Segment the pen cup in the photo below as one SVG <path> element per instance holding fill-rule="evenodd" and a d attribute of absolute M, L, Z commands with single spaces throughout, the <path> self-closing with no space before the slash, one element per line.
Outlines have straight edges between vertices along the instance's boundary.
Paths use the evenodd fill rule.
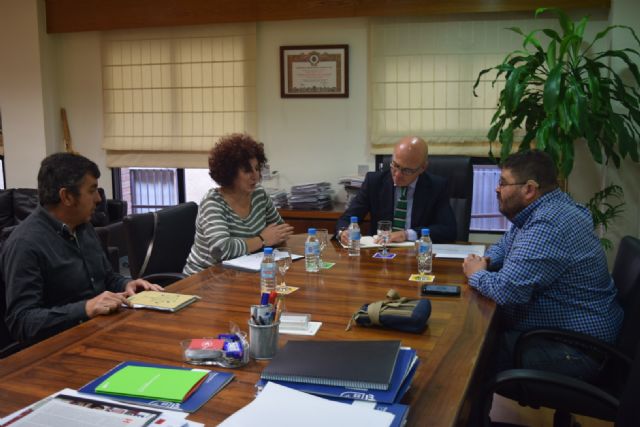
<path fill-rule="evenodd" d="M 251 357 L 258 360 L 270 359 L 274 357 L 278 347 L 279 329 L 279 321 L 268 325 L 257 325 L 250 320 L 248 321 L 249 329 L 249 336 L 250 340 L 249 347 L 249 352 Z"/>

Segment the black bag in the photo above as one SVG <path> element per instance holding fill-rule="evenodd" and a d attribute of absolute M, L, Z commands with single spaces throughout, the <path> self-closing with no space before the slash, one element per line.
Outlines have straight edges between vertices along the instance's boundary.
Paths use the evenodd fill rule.
<path fill-rule="evenodd" d="M 429 299 L 415 299 L 411 300 L 400 296 L 394 289 L 390 289 L 386 296 L 387 300 L 379 301 L 364 305 L 353 315 L 348 324 L 346 330 L 349 330 L 353 321 L 362 326 L 370 326 L 375 325 L 407 332 L 420 333 L 426 328 L 428 319 L 431 312 L 431 305 Z"/>

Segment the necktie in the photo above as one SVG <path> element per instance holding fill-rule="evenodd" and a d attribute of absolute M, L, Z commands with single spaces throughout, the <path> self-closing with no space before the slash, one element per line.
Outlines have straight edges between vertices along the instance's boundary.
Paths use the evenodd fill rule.
<path fill-rule="evenodd" d="M 393 227 L 393 231 L 400 230 L 404 230 L 406 221 L 407 209 L 407 187 L 400 187 L 400 196 L 397 202 L 396 207 L 394 212 Z"/>

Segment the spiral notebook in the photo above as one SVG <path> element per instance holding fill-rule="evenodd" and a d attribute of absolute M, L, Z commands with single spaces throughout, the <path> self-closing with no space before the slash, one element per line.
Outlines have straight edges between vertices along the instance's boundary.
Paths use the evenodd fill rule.
<path fill-rule="evenodd" d="M 263 370 L 261 378 L 265 380 L 282 381 L 381 390 L 387 390 L 390 384 L 393 371 L 400 348 L 400 340 L 390 340 L 388 341 L 290 341 L 281 349 L 277 353 L 269 365 Z"/>

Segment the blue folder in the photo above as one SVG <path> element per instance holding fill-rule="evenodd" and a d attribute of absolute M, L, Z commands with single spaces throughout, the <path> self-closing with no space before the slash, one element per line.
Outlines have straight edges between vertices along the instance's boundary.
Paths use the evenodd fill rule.
<path fill-rule="evenodd" d="M 391 404 L 400 400 L 404 395 L 410 386 L 413 377 L 417 369 L 419 362 L 415 350 L 406 348 L 401 348 L 398 354 L 392 376 L 390 385 L 387 390 L 362 389 L 351 388 L 339 386 L 334 386 L 283 381 L 273 381 L 276 383 L 296 390 L 326 397 L 332 397 L 344 399 L 360 400 Z M 260 389 L 269 381 L 260 379 L 255 385 Z"/>
<path fill-rule="evenodd" d="M 154 407 L 191 413 L 198 409 L 232 380 L 234 376 L 232 373 L 210 371 L 205 380 L 191 396 L 183 402 L 173 402 L 118 395 L 107 396 L 115 400 L 137 404 L 145 406 Z M 121 369 L 127 366 L 138 366 L 189 370 L 192 368 L 179 367 L 133 361 L 129 361 L 121 363 L 103 375 L 87 384 L 78 390 L 79 392 L 99 396 L 102 398 L 108 397 L 101 393 L 96 393 L 96 388 L 110 376 Z"/>

